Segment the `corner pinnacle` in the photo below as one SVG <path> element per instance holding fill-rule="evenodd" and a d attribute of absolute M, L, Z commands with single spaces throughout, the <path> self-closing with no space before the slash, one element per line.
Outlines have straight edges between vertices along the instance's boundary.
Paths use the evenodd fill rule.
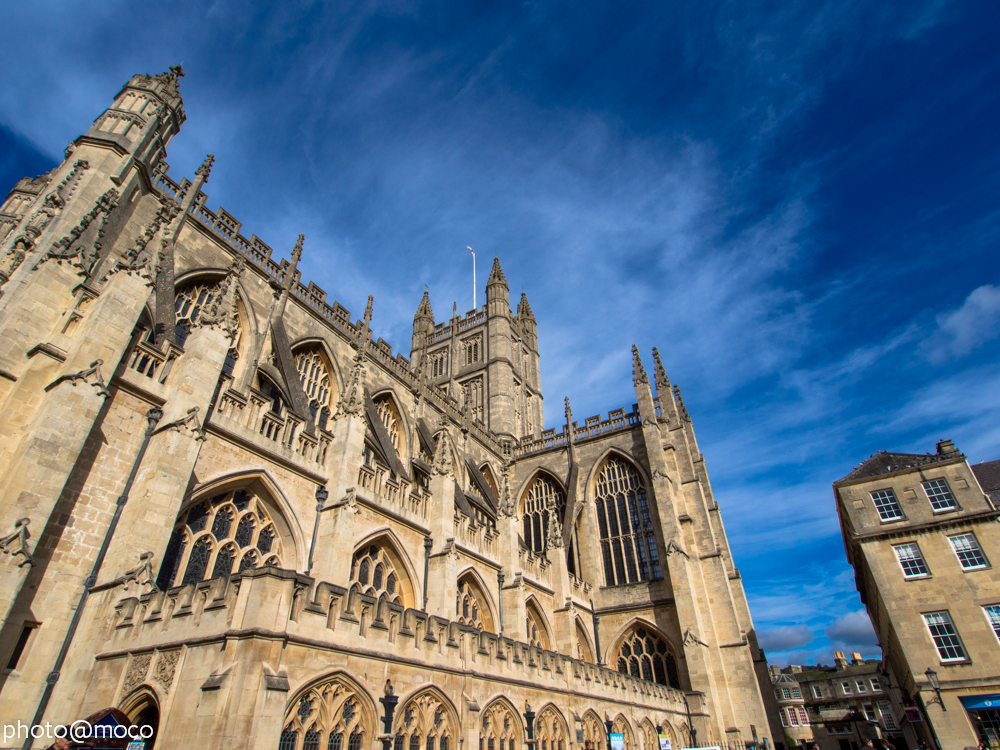
<path fill-rule="evenodd" d="M 633 377 L 634 385 L 645 384 L 649 382 L 641 360 L 637 346 L 633 344 L 632 348 L 633 358 Z"/>
<path fill-rule="evenodd" d="M 499 261 L 498 257 L 495 256 L 487 286 L 495 284 L 502 284 L 507 287 L 507 283 L 501 267 Z"/>

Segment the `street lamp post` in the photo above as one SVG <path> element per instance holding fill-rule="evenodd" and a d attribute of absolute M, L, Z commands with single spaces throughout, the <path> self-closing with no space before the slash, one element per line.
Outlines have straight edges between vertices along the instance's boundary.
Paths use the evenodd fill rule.
<path fill-rule="evenodd" d="M 392 737 L 391 732 L 393 717 L 398 698 L 394 694 L 394 689 L 389 679 L 387 679 L 384 690 L 384 697 L 379 699 L 384 708 L 384 714 L 382 720 L 384 728 L 384 733 L 381 739 L 382 745 L 382 750 L 391 750 Z"/>
<path fill-rule="evenodd" d="M 533 750 L 535 742 L 533 734 L 534 732 L 534 728 L 533 723 L 536 715 L 534 711 L 533 712 L 530 705 L 526 700 L 523 716 L 525 721 L 527 736 L 527 743 L 529 750 Z"/>
<path fill-rule="evenodd" d="M 942 700 L 940 688 L 940 682 L 937 673 L 929 667 L 924 673 L 927 678 L 931 688 L 935 691 L 937 702 L 941 706 L 943 711 L 948 711 Z"/>
<path fill-rule="evenodd" d="M 604 722 L 606 727 L 607 737 L 607 746 L 608 750 L 612 750 L 611 741 L 611 735 L 613 727 L 613 722 L 606 713 Z"/>

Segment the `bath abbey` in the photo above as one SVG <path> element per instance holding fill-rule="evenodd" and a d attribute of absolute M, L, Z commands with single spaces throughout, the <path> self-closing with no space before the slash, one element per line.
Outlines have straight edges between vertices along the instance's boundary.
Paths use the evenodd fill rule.
<path fill-rule="evenodd" d="M 416 300 L 409 357 L 371 333 L 376 300 L 355 317 L 297 271 L 308 237 L 276 251 L 221 208 L 212 211 L 203 192 L 214 162 L 210 155 L 190 179 L 169 174 L 165 150 L 184 122 L 180 66 L 161 74 L 133 76 L 50 173 L 16 183 L 0 211 L 0 724 L 67 724 L 112 706 L 152 732 L 144 747 L 290 750 L 603 750 L 613 734 L 626 750 L 699 747 L 774 747 L 760 684 L 771 685 L 690 417 L 657 352 L 632 351 L 635 404 L 577 421 L 566 398 L 564 423 L 545 429 L 536 320 L 526 295 L 512 300 L 500 260 L 493 260 L 484 306 L 443 319 L 428 293 Z M 7 747 L 49 746 L 22 735 Z"/>

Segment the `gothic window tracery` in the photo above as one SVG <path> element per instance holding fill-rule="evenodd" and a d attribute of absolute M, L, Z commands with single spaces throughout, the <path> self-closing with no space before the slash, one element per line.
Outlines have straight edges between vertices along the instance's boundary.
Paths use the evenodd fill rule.
<path fill-rule="evenodd" d="M 193 328 L 197 326 L 202 313 L 222 291 L 221 279 L 214 281 L 199 281 L 182 287 L 175 295 L 175 338 L 177 345 L 183 348 Z M 223 373 L 231 377 L 238 360 L 243 328 L 242 321 L 243 317 L 242 304 L 238 300 L 237 307 L 240 321 L 230 345 L 223 367 Z"/>
<path fill-rule="evenodd" d="M 377 412 L 387 432 L 398 455 L 401 453 L 401 445 L 402 421 L 393 398 L 387 393 L 376 397 L 373 401 Z"/>
<path fill-rule="evenodd" d="M 179 516 L 164 555 L 157 584 L 161 590 L 211 578 L 227 577 L 231 574 L 266 565 L 280 567 L 283 552 L 281 541 L 271 517 L 262 500 L 246 489 L 237 489 L 224 492 L 196 503 Z"/>
<path fill-rule="evenodd" d="M 528 601 L 526 608 L 526 639 L 530 645 L 545 650 L 550 650 L 550 643 L 546 626 L 544 620 L 533 601 Z"/>
<path fill-rule="evenodd" d="M 496 700 L 482 713 L 479 742 L 480 750 L 516 750 L 520 743 L 520 735 L 521 719 L 509 706 L 505 701 Z"/>
<path fill-rule="evenodd" d="M 456 615 L 459 622 L 490 632 L 494 632 L 493 621 L 484 593 L 473 575 L 467 574 L 459 578 L 456 600 Z"/>
<path fill-rule="evenodd" d="M 588 711 L 583 718 L 584 748 L 588 745 L 596 750 L 605 747 L 607 742 L 606 735 L 606 730 L 603 723 L 592 711 Z"/>
<path fill-rule="evenodd" d="M 601 551 L 607 585 L 618 585 L 658 579 L 662 576 L 645 486 L 636 468 L 630 463 L 616 456 L 611 456 L 606 461 L 598 475 L 596 486 L 596 509 L 601 543 Z"/>
<path fill-rule="evenodd" d="M 622 715 L 618 715 L 614 721 L 612 731 L 615 733 L 623 735 L 623 741 L 625 750 L 635 750 L 633 737 L 631 728 Z"/>
<path fill-rule="evenodd" d="M 447 375 L 447 350 L 442 349 L 428 355 L 430 373 L 432 378 L 437 378 Z"/>
<path fill-rule="evenodd" d="M 369 724 L 371 719 L 361 707 L 362 697 L 344 680 L 334 678 L 307 691 L 287 710 L 277 750 L 359 750 L 370 745 L 373 729 Z"/>
<path fill-rule="evenodd" d="M 319 428 L 326 429 L 331 410 L 330 406 L 333 380 L 325 357 L 319 348 L 309 348 L 296 353 L 295 360 L 301 383 L 309 403 L 310 412 Z"/>
<path fill-rule="evenodd" d="M 478 336 L 468 339 L 464 342 L 465 354 L 465 365 L 469 365 L 480 361 L 482 353 L 482 336 Z"/>
<path fill-rule="evenodd" d="M 351 586 L 357 585 L 362 592 L 378 599 L 385 598 L 394 603 L 404 604 L 400 575 L 395 562 L 382 544 L 374 543 L 365 545 L 356 552 L 352 560 L 351 575 Z"/>
<path fill-rule="evenodd" d="M 567 739 L 562 720 L 557 711 L 552 705 L 548 705 L 537 716 L 535 722 L 535 732 L 536 746 L 541 750 L 567 750 Z"/>
<path fill-rule="evenodd" d="M 564 511 L 565 499 L 560 489 L 553 479 L 543 474 L 538 474 L 524 495 L 522 520 L 523 526 L 523 536 L 525 544 L 535 554 L 542 555 L 546 554 L 548 532 L 550 521 L 550 509 L 554 506 L 557 519 L 561 520 Z"/>
<path fill-rule="evenodd" d="M 410 699 L 401 713 L 397 713 L 397 725 L 394 743 L 396 749 L 408 748 L 412 750 L 452 750 L 454 744 L 453 739 L 457 734 L 457 729 L 451 717 L 451 713 L 439 697 L 432 692 L 424 692 Z"/>
<path fill-rule="evenodd" d="M 676 688 L 680 687 L 675 657 L 665 639 L 647 628 L 637 625 L 626 636 L 619 647 L 615 662 L 619 672 L 641 679 Z"/>

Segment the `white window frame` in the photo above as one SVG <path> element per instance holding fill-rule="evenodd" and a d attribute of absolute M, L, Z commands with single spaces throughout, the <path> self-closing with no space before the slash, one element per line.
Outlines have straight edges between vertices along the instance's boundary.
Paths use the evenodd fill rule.
<path fill-rule="evenodd" d="M 896 730 L 898 726 L 897 722 L 892 710 L 892 706 L 889 700 L 882 699 L 877 702 L 876 706 L 881 716 L 884 727 L 888 730 Z"/>
<path fill-rule="evenodd" d="M 928 578 L 931 574 L 917 542 L 908 542 L 900 544 L 893 545 L 893 550 L 904 575 L 904 578 L 908 580 L 913 579 Z M 918 572 L 914 572 L 906 566 L 910 562 L 910 568 L 914 569 Z"/>
<path fill-rule="evenodd" d="M 922 486 L 934 513 L 939 513 L 946 512 L 958 509 L 957 501 L 951 491 L 949 486 L 944 478 L 936 478 L 922 481 Z M 951 504 L 950 505 L 939 507 L 935 504 L 935 500 L 946 496 L 950 498 Z M 940 483 L 944 488 L 942 493 L 940 486 L 936 486 L 929 489 L 928 484 Z"/>
<path fill-rule="evenodd" d="M 876 490 L 870 492 L 870 496 L 882 522 L 891 522 L 904 519 L 905 518 L 898 500 L 892 488 Z M 894 515 L 887 515 L 886 513 L 894 510 Z"/>
<path fill-rule="evenodd" d="M 921 613 L 928 631 L 939 657 L 941 663 L 955 663 L 968 661 L 968 655 L 948 610 Z M 951 631 L 935 635 L 931 627 L 946 628 Z M 947 649 L 954 649 L 960 652 L 959 656 L 947 656 Z M 945 643 L 943 639 L 953 639 L 954 643 Z M 942 639 L 940 643 L 938 638 Z"/>
<path fill-rule="evenodd" d="M 870 678 L 870 685 L 873 692 L 881 692 L 881 688 L 880 683 L 877 678 Z"/>
<path fill-rule="evenodd" d="M 798 709 L 800 724 L 801 726 L 806 727 L 810 726 L 810 722 L 809 720 L 808 713 L 805 707 L 801 706 Z"/>
<path fill-rule="evenodd" d="M 785 712 L 785 710 L 783 707 L 779 709 L 779 713 L 781 721 L 783 727 L 787 727 L 789 726 Z"/>
<path fill-rule="evenodd" d="M 948 536 L 949 542 L 963 570 L 968 571 L 984 570 L 990 567 L 989 562 L 982 550 L 974 533 L 972 532 L 964 532 L 964 533 Z M 962 557 L 962 553 L 977 555 L 981 559 L 980 563 L 973 565 L 966 565 L 967 560 Z M 963 539 L 966 543 L 970 543 L 968 549 L 959 550 L 956 540 Z"/>
<path fill-rule="evenodd" d="M 867 693 L 867 687 L 864 680 L 855 680 L 856 689 L 858 694 L 863 694 Z"/>
<path fill-rule="evenodd" d="M 983 610 L 988 622 L 999 641 L 1000 641 L 1000 604 L 996 604 L 992 605 L 987 605 L 983 606 Z"/>
<path fill-rule="evenodd" d="M 791 692 L 789 688 L 783 687 L 781 689 L 782 700 L 791 700 Z"/>
<path fill-rule="evenodd" d="M 822 690 L 820 686 L 815 684 L 811 686 L 812 690 L 813 697 L 819 699 L 823 698 Z"/>
<path fill-rule="evenodd" d="M 841 685 L 842 691 L 844 695 L 853 695 L 851 688 L 850 683 L 844 680 Z"/>
<path fill-rule="evenodd" d="M 800 725 L 796 710 L 796 707 L 790 705 L 787 709 L 788 713 L 788 717 L 790 726 L 795 727 L 801 726 Z"/>
<path fill-rule="evenodd" d="M 874 704 L 870 703 L 865 703 L 862 705 L 863 711 L 867 721 L 876 722 L 878 719 L 878 715 L 876 712 Z"/>
<path fill-rule="evenodd" d="M 792 698 L 795 699 L 802 699 L 800 688 L 796 687 L 791 688 Z"/>

